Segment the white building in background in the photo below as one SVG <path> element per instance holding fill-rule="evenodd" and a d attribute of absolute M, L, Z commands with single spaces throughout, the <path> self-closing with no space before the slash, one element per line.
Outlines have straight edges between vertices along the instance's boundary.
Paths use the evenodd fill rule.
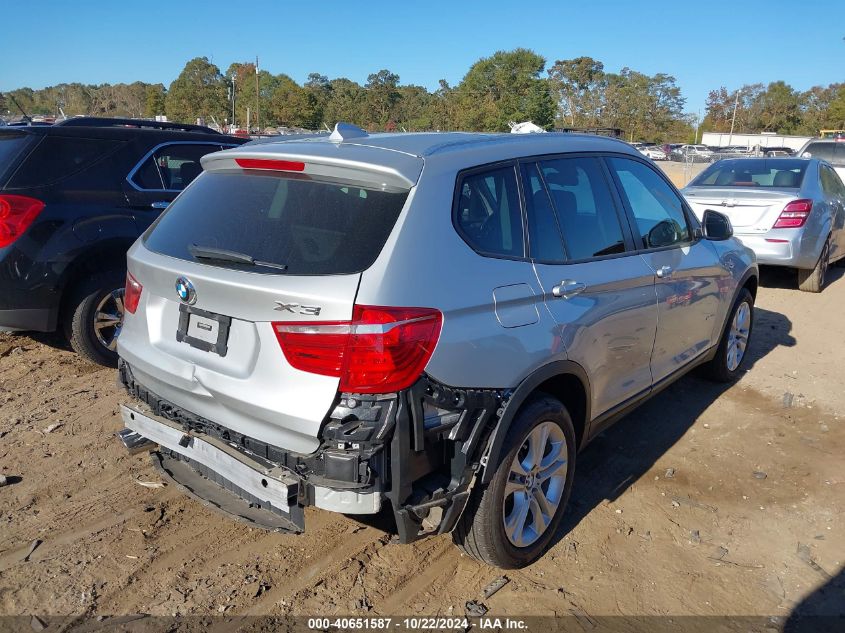
<path fill-rule="evenodd" d="M 787 147 L 793 150 L 797 151 L 809 140 L 814 137 L 787 135 L 780 135 L 772 133 L 750 134 L 705 132 L 702 136 L 701 143 L 708 146 L 724 147 L 729 146 L 741 146 L 752 148 L 759 146 L 763 148 L 770 147 Z"/>

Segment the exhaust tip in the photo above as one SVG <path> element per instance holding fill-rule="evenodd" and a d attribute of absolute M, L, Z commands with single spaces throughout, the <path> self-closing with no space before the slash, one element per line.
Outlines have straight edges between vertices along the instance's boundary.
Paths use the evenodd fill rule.
<path fill-rule="evenodd" d="M 126 428 L 114 434 L 131 455 L 132 454 L 151 450 L 157 446 L 156 443 L 142 436 L 132 429 Z"/>

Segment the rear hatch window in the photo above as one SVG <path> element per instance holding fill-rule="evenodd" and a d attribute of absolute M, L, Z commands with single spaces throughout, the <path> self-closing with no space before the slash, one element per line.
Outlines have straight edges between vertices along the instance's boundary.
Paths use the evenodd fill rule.
<path fill-rule="evenodd" d="M 818 142 L 810 143 L 804 150 L 804 155 L 808 154 L 812 157 L 827 161 L 832 165 L 836 167 L 845 167 L 845 141 L 838 141 L 834 142 Z"/>
<path fill-rule="evenodd" d="M 749 158 L 736 160 L 725 160 L 715 163 L 689 183 L 688 187 L 743 187 L 800 188 L 808 164 L 807 160 L 794 160 L 781 158 L 771 159 L 756 159 Z"/>
<path fill-rule="evenodd" d="M 3 177 L 9 173 L 19 157 L 30 144 L 33 135 L 22 132 L 18 132 L 3 130 L 0 133 L 0 185 L 3 181 Z"/>
<path fill-rule="evenodd" d="M 205 173 L 186 189 L 145 235 L 144 245 L 152 251 L 185 260 L 270 274 L 333 275 L 358 273 L 370 267 L 383 247 L 407 199 L 408 191 L 389 191 L 299 175 L 242 171 L 213 171 Z M 270 265 L 251 265 L 196 256 L 211 249 L 236 253 Z"/>
<path fill-rule="evenodd" d="M 79 172 L 110 154 L 124 142 L 117 140 L 81 138 L 46 135 L 13 175 L 8 185 L 9 189 L 18 189 L 50 185 Z"/>

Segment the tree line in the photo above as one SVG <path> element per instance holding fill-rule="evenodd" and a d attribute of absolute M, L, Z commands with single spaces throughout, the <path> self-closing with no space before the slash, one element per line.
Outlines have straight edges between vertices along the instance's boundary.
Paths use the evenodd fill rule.
<path fill-rule="evenodd" d="M 37 90 L 22 88 L 7 93 L 29 114 L 148 117 L 165 114 L 170 120 L 224 124 L 232 120 L 232 91 L 234 95 L 234 121 L 245 127 L 249 110 L 252 127 L 282 126 L 321 129 L 343 120 L 371 130 L 449 130 L 508 131 L 508 122 L 530 120 L 544 128 L 620 128 L 630 140 L 691 140 L 699 123 L 695 115 L 684 112 L 686 101 L 674 77 L 663 73 L 648 75 L 626 67 L 615 73 L 605 71 L 603 63 L 590 57 L 559 60 L 548 66 L 545 58 L 525 48 L 498 52 L 474 63 L 460 82 L 453 86 L 442 79 L 434 92 L 414 84 L 402 84 L 398 75 L 385 68 L 371 74 L 363 85 L 343 77 L 332 79 L 315 71 L 301 85 L 285 74 L 273 74 L 250 63 L 232 63 L 224 72 L 204 56 L 190 60 L 171 85 L 143 83 L 91 85 L 68 83 Z M 710 92 L 701 130 L 728 131 L 736 104 L 735 130 L 816 134 L 820 128 L 845 128 L 845 83 L 798 92 L 782 81 L 767 85 L 751 84 L 731 93 L 724 87 Z M 13 101 L 0 95 L 0 112 L 16 113 Z"/>
<path fill-rule="evenodd" d="M 729 132 L 732 121 L 734 131 L 773 132 L 783 134 L 815 136 L 823 129 L 845 130 L 845 83 L 833 83 L 827 86 L 816 86 L 802 92 L 794 89 L 783 81 L 776 81 L 766 85 L 758 83 L 745 85 L 735 91 L 729 91 L 724 87 L 709 92 L 706 104 L 706 116 L 702 126 L 709 131 Z"/>

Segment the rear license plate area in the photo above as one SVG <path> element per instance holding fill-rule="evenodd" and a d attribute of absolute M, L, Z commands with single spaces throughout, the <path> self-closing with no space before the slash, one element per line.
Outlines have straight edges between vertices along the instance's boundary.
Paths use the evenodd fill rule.
<path fill-rule="evenodd" d="M 176 337 L 177 341 L 184 343 L 203 351 L 217 354 L 222 357 L 226 356 L 228 349 L 228 339 L 231 322 L 231 317 L 217 314 L 203 310 L 184 304 L 180 304 L 179 311 L 179 322 Z"/>

